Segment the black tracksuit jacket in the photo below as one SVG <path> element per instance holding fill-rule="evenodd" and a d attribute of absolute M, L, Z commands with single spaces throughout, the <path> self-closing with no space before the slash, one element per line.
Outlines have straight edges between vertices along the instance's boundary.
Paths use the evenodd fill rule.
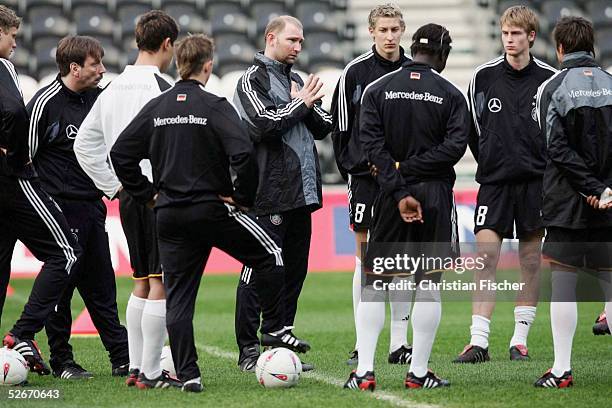
<path fill-rule="evenodd" d="M 156 208 L 187 205 L 204 202 L 221 202 L 217 195 L 232 196 L 237 203 L 248 207 L 253 204 L 258 182 L 258 171 L 254 148 L 245 126 L 234 107 L 225 99 L 205 91 L 202 84 L 194 80 L 181 80 L 172 88 L 147 103 L 121 134 L 112 148 L 110 155 L 117 175 L 125 189 L 139 201 L 144 203 L 152 199 L 157 191 Z M 142 174 L 138 163 L 145 158 L 152 162 L 154 185 Z M 237 175 L 232 184 L 230 165 Z"/>
<path fill-rule="evenodd" d="M 312 212 L 322 207 L 322 183 L 318 156 L 315 141 L 324 139 L 332 129 L 332 116 L 322 109 L 320 100 L 309 109 L 301 98 L 291 98 L 292 81 L 296 83 L 299 89 L 305 85 L 301 77 L 292 70 L 292 66 L 266 57 L 261 51 L 255 55 L 253 64 L 244 74 L 238 82 L 234 98 L 234 103 L 248 127 L 248 130 L 257 152 L 259 171 L 259 186 L 253 211 L 258 216 L 280 213 L 305 207 Z"/>
<path fill-rule="evenodd" d="M 355 175 L 369 175 L 369 168 L 359 140 L 359 114 L 361 99 L 364 90 L 370 83 L 384 75 L 401 67 L 409 58 L 404 54 L 404 50 L 400 46 L 400 57 L 398 61 L 389 61 L 378 54 L 374 45 L 371 50 L 357 57 L 346 66 L 336 86 L 333 97 L 331 110 L 334 124 L 332 135 L 335 157 L 338 168 L 342 176 L 346 179 L 348 174 Z"/>
<path fill-rule="evenodd" d="M 445 181 L 452 185 L 456 177 L 453 167 L 463 155 L 467 146 L 469 129 L 469 114 L 465 97 L 458 88 L 435 71 L 427 64 L 409 61 L 399 69 L 388 74 L 373 82 L 366 88 L 361 102 L 360 123 L 360 139 L 366 158 L 378 168 L 377 182 L 385 193 L 393 196 L 397 201 L 410 194 L 410 185 L 427 181 Z"/>
<path fill-rule="evenodd" d="M 502 55 L 478 67 L 475 71 L 468 90 L 468 97 L 472 118 L 469 147 L 478 163 L 476 181 L 480 184 L 500 184 L 512 182 L 523 182 L 541 178 L 544 172 L 546 160 L 545 142 L 541 136 L 537 122 L 535 99 L 538 87 L 555 73 L 555 69 L 533 57 L 528 65 L 520 71 L 515 70 Z"/>
<path fill-rule="evenodd" d="M 52 83 L 40 89 L 28 103 L 27 108 L 31 122 L 28 134 L 31 156 L 37 169 L 44 189 L 53 197 L 77 200 L 99 200 L 103 195 L 83 170 L 77 161 L 73 148 L 74 142 L 78 129 L 90 110 L 102 89 L 96 88 L 77 93 L 64 86 L 59 74 Z"/>
<path fill-rule="evenodd" d="M 8 60 L 0 59 L 0 148 L 4 149 L 0 153 L 0 176 L 16 177 L 26 179 L 36 178 L 37 174 L 31 162 L 28 144 L 28 133 L 29 121 L 28 116 L 17 80 L 17 75 L 12 64 Z"/>

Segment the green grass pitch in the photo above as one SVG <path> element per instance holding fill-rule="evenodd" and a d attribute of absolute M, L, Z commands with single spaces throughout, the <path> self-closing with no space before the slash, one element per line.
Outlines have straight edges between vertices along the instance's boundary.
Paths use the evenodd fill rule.
<path fill-rule="evenodd" d="M 532 382 L 552 365 L 552 344 L 548 304 L 541 304 L 529 338 L 529 349 L 533 359 L 528 362 L 510 362 L 506 350 L 513 330 L 513 303 L 498 303 L 493 319 L 490 350 L 493 361 L 479 365 L 455 365 L 450 362 L 468 341 L 471 310 L 469 302 L 447 302 L 443 304 L 442 319 L 431 358 L 430 368 L 453 383 L 449 389 L 407 390 L 402 386 L 407 367 L 387 365 L 389 311 L 387 325 L 380 338 L 375 368 L 378 386 L 375 394 L 340 389 L 351 369 L 344 363 L 354 343 L 354 330 L 351 297 L 352 273 L 309 274 L 300 301 L 296 332 L 311 342 L 313 348 L 303 359 L 317 365 L 314 373 L 305 373 L 297 387 L 292 389 L 266 390 L 259 385 L 253 373 L 241 373 L 236 367 L 236 349 L 233 329 L 236 276 L 205 276 L 198 297 L 195 324 L 200 365 L 206 390 L 200 394 L 186 394 L 176 390 L 139 390 L 125 387 L 122 378 L 111 378 L 109 361 L 98 338 L 77 338 L 72 340 L 77 361 L 96 375 L 89 381 L 72 382 L 31 374 L 29 388 L 60 389 L 63 395 L 59 401 L 43 400 L 8 400 L 8 387 L 0 387 L 0 407 L 140 407 L 220 406 L 244 407 L 249 406 L 272 407 L 380 407 L 399 406 L 488 407 L 609 406 L 612 380 L 612 337 L 593 337 L 590 326 L 603 305 L 595 303 L 579 304 L 579 317 L 573 352 L 574 387 L 566 390 L 535 389 Z M 31 287 L 32 280 L 14 280 L 15 295 L 7 299 L 1 326 L 2 333 L 8 331 L 20 312 Z M 118 282 L 118 301 L 122 321 L 132 281 L 121 277 Z M 73 304 L 73 318 L 83 309 L 83 303 L 76 295 Z M 37 336 L 44 355 L 49 358 L 44 332 Z"/>

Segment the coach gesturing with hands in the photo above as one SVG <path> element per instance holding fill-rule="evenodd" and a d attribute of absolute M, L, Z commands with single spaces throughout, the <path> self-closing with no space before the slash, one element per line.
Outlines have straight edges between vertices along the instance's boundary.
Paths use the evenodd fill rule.
<path fill-rule="evenodd" d="M 301 50 L 303 39 L 302 25 L 295 17 L 281 16 L 270 21 L 265 32 L 266 46 L 265 51 L 256 54 L 252 65 L 239 80 L 234 101 L 242 117 L 249 125 L 249 133 L 256 147 L 259 170 L 259 183 L 253 211 L 263 225 L 281 238 L 285 269 L 285 285 L 284 298 L 286 309 L 284 323 L 290 333 L 293 328 L 299 296 L 307 271 L 311 232 L 311 213 L 322 206 L 322 191 L 319 164 L 314 140 L 324 138 L 331 131 L 332 117 L 321 108 L 322 83 L 317 76 L 309 76 L 304 83 L 291 69 Z M 259 354 L 259 348 L 256 333 L 259 323 L 259 301 L 255 293 L 254 273 L 247 267 L 243 267 L 237 293 L 236 322 L 236 335 L 240 351 L 239 364 L 242 370 L 252 371 Z M 302 351 L 309 349 L 309 345 L 303 344 Z M 313 366 L 305 365 L 306 370 Z"/>

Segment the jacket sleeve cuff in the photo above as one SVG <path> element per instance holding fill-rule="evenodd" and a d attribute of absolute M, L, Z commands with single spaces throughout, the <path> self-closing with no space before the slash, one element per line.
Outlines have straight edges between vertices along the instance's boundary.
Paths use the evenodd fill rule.
<path fill-rule="evenodd" d="M 141 203 L 146 204 L 148 203 L 155 198 L 156 192 L 154 188 L 153 184 L 149 184 L 149 188 L 146 191 L 142 196 L 137 198 Z"/>
<path fill-rule="evenodd" d="M 411 195 L 410 191 L 406 188 L 401 188 L 403 189 L 397 190 L 392 194 L 397 203 L 398 202 L 402 199 L 408 196 L 412 196 Z"/>

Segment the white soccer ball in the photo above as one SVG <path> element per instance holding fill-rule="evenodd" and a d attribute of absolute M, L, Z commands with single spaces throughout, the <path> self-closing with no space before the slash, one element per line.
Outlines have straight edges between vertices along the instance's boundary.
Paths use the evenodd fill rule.
<path fill-rule="evenodd" d="M 15 350 L 4 347 L 5 348 L 0 348 L 0 385 L 15 385 L 23 383 L 27 379 L 28 369 L 28 364 L 22 355 Z"/>
<path fill-rule="evenodd" d="M 302 365 L 298 356 L 291 350 L 284 348 L 275 348 L 266 351 L 259 356 L 256 366 L 255 371 L 258 382 L 266 388 L 285 388 L 294 386 L 298 383 L 302 369 Z"/>
<path fill-rule="evenodd" d="M 176 377 L 176 372 L 174 364 L 170 346 L 166 344 L 162 349 L 160 364 L 161 369 L 169 372 L 170 376 Z"/>

